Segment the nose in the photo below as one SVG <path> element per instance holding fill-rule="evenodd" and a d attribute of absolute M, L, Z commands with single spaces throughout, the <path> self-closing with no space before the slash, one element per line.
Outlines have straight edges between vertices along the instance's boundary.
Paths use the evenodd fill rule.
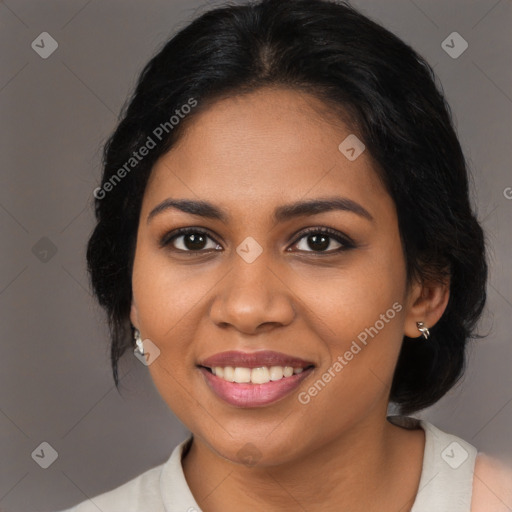
<path fill-rule="evenodd" d="M 228 275 L 218 285 L 210 311 L 211 320 L 218 326 L 224 328 L 230 327 L 247 334 L 254 334 L 278 327 L 289 325 L 293 320 L 296 314 L 293 305 L 293 293 L 287 285 L 283 278 L 278 275 L 276 271 L 270 268 L 268 260 L 261 256 L 252 263 L 248 263 L 237 256 Z"/>

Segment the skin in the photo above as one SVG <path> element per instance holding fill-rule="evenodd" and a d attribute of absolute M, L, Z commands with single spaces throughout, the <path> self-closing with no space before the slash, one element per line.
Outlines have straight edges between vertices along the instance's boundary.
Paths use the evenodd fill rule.
<path fill-rule="evenodd" d="M 143 198 L 134 264 L 131 322 L 162 351 L 148 369 L 162 398 L 195 436 L 190 450 L 182 461 L 185 477 L 203 512 L 227 511 L 233 502 L 241 510 L 284 510 L 330 511 L 349 510 L 353 512 L 373 510 L 401 512 L 410 510 L 418 489 L 424 448 L 424 430 L 405 430 L 386 421 L 390 385 L 404 334 L 424 342 L 415 322 L 421 321 L 431 328 L 443 314 L 449 297 L 449 283 L 407 283 L 395 205 L 374 171 L 375 163 L 367 150 L 351 162 L 337 148 L 352 131 L 344 123 L 322 114 L 324 105 L 312 96 L 284 88 L 266 89 L 216 102 L 193 118 L 180 142 L 156 163 Z M 290 395 L 265 407 L 241 408 L 229 405 L 212 393 L 196 365 L 200 360 L 226 350 L 256 351 L 267 349 L 294 355 L 315 363 L 315 371 Z M 305 391 L 345 353 L 360 333 L 373 324 L 397 301 L 403 308 L 308 404 L 300 404 L 296 394 Z M 294 201 L 343 195 L 360 204 L 373 216 L 373 222 L 349 211 L 330 211 L 276 223 L 271 219 L 274 208 Z M 169 209 L 146 221 L 153 208 L 169 197 L 208 200 L 228 213 L 229 223 Z M 331 228 L 352 238 L 357 247 L 335 254 L 340 245 L 333 237 L 323 254 L 301 234 L 308 227 Z M 201 254 L 193 253 L 184 235 L 163 248 L 158 245 L 161 238 L 180 227 L 197 227 L 209 232 Z M 235 250 L 248 237 L 255 238 L 264 252 L 250 265 Z M 244 465 L 237 453 L 250 442 L 258 449 L 258 463 L 253 466 Z"/>

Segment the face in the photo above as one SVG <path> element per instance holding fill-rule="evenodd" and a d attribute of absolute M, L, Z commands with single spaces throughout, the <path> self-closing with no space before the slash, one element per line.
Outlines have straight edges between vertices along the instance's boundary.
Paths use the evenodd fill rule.
<path fill-rule="evenodd" d="M 156 163 L 146 189 L 141 210 L 133 272 L 133 296 L 131 319 L 142 335 L 161 351 L 148 368 L 161 396 L 183 423 L 215 453 L 236 462 L 253 449 L 261 464 L 272 465 L 302 457 L 354 427 L 385 416 L 388 395 L 413 296 L 406 283 L 405 264 L 394 203 L 379 180 L 367 150 L 354 159 L 350 150 L 344 153 L 338 147 L 351 133 L 347 126 L 321 116 L 319 101 L 308 95 L 286 89 L 261 91 L 218 102 L 195 117 L 179 144 Z M 182 208 L 169 204 L 170 199 L 207 202 L 210 209 Z M 294 208 L 284 207 L 318 200 L 325 206 Z M 243 368 L 232 372 L 205 369 L 214 366 Z M 285 366 L 296 368 L 291 376 L 280 376 Z M 267 383 L 227 382 L 233 378 Z M 188 234 L 176 233 L 181 228 L 189 229 Z"/>

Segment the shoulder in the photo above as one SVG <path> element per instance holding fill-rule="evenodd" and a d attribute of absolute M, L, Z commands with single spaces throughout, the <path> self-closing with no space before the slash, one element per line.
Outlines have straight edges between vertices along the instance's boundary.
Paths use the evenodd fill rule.
<path fill-rule="evenodd" d="M 175 509 L 182 508 L 186 511 L 185 503 L 196 503 L 189 489 L 182 469 L 181 458 L 184 449 L 188 449 L 192 440 L 192 435 L 176 446 L 168 460 L 158 466 L 152 468 L 114 489 L 86 500 L 74 507 L 60 512 L 145 512 L 149 510 L 153 512 L 164 512 L 171 506 Z M 166 485 L 160 485 L 163 480 Z"/>
<path fill-rule="evenodd" d="M 512 467 L 506 465 L 500 461 L 483 453 L 478 453 L 475 464 L 473 483 L 473 492 L 471 506 L 471 512 L 510 512 L 512 509 Z"/>
<path fill-rule="evenodd" d="M 159 486 L 160 477 L 163 464 L 143 473 L 114 489 L 86 500 L 73 507 L 61 512 L 98 512 L 98 510 L 105 512 L 139 512 L 143 510 L 147 510 L 147 507 L 154 512 L 164 511 L 163 506 L 160 499 Z"/>

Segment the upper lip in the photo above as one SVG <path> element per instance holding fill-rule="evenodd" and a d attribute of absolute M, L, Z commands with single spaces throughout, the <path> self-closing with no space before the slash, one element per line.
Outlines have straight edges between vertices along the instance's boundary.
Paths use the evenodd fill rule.
<path fill-rule="evenodd" d="M 297 357 L 273 351 L 264 350 L 256 352 L 229 351 L 215 354 L 201 361 L 198 365 L 210 368 L 217 367 L 240 367 L 251 368 L 277 366 L 287 366 L 295 368 L 306 368 L 315 364 Z"/>

